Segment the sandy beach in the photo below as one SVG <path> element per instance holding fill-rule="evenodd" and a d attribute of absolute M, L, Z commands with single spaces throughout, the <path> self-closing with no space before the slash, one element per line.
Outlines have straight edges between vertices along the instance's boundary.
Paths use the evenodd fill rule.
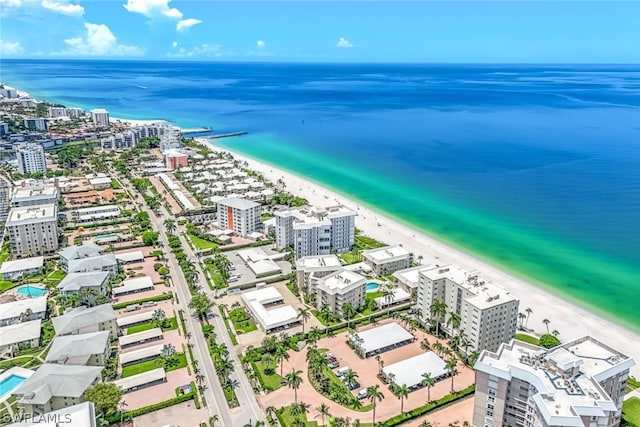
<path fill-rule="evenodd" d="M 509 274 L 496 267 L 396 221 L 368 208 L 361 206 L 357 202 L 291 173 L 211 144 L 210 139 L 198 138 L 198 142 L 216 151 L 230 152 L 237 159 L 246 161 L 251 169 L 261 173 L 268 179 L 274 182 L 282 178 L 286 184 L 286 190 L 294 195 L 306 198 L 312 205 L 327 206 L 342 204 L 357 211 L 356 226 L 367 235 L 389 244 L 399 244 L 413 252 L 416 258 L 422 254 L 422 265 L 445 265 L 450 264 L 461 267 L 469 271 L 477 271 L 484 279 L 504 288 L 520 300 L 520 313 L 529 308 L 533 309 L 528 322 L 528 327 L 541 334 L 546 332 L 546 327 L 542 322 L 544 318 L 550 320 L 549 331 L 556 330 L 560 332 L 559 338 L 564 342 L 586 335 L 590 335 L 635 359 L 637 364 L 631 371 L 636 378 L 640 377 L 640 346 L 632 344 L 640 341 L 640 335 L 608 320 L 601 318 L 584 308 L 568 302 L 527 281 Z"/>

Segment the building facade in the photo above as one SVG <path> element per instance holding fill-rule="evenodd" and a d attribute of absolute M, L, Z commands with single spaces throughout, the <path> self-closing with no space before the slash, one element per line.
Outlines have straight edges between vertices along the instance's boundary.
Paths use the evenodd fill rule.
<path fill-rule="evenodd" d="M 510 341 L 516 334 L 519 301 L 502 288 L 480 280 L 477 274 L 471 273 L 449 266 L 443 266 L 419 271 L 420 283 L 418 289 L 417 304 L 421 317 L 425 321 L 431 318 L 431 308 L 436 300 L 446 304 L 448 314 L 439 320 L 443 329 L 451 336 L 463 333 L 469 345 L 465 350 L 469 353 L 483 350 L 496 351 L 501 344 Z M 459 319 L 459 326 L 447 321 L 453 311 Z"/>
<path fill-rule="evenodd" d="M 315 290 L 316 292 L 316 306 L 319 311 L 324 305 L 328 306 L 331 311 L 341 317 L 343 317 L 343 306 L 347 303 L 351 304 L 356 310 L 363 305 L 365 301 L 366 289 L 366 277 L 351 271 L 346 270 L 343 270 L 330 274 L 318 280 Z"/>
<path fill-rule="evenodd" d="M 33 206 L 38 205 L 53 204 L 57 203 L 59 192 L 57 188 L 54 184 L 48 184 L 42 183 L 41 185 L 35 186 L 21 186 L 15 188 L 11 200 L 11 206 L 16 207 Z"/>
<path fill-rule="evenodd" d="M 91 112 L 91 118 L 94 125 L 99 128 L 105 128 L 109 127 L 110 122 L 109 121 L 109 114 L 107 110 L 103 109 L 92 109 Z"/>
<path fill-rule="evenodd" d="M 474 367 L 476 374 L 476 387 L 472 425 L 483 427 L 503 426 L 526 427 L 614 427 L 620 424 L 622 406 L 625 387 L 629 374 L 629 369 L 635 365 L 634 360 L 607 345 L 587 336 L 551 349 L 547 349 L 515 340 L 500 346 L 497 352 L 482 351 Z"/>
<path fill-rule="evenodd" d="M 57 204 L 42 205 L 21 207 L 15 207 L 10 210 L 6 223 L 6 227 L 10 238 L 12 253 L 19 256 L 29 256 L 40 255 L 56 251 L 58 247 Z"/>
<path fill-rule="evenodd" d="M 296 261 L 296 266 L 297 284 L 300 289 L 306 289 L 305 294 L 316 294 L 316 288 L 318 281 L 332 273 L 342 270 L 342 265 L 339 258 L 333 254 L 328 255 L 322 255 L 303 257 Z"/>
<path fill-rule="evenodd" d="M 279 250 L 293 246 L 296 260 L 306 256 L 322 255 L 347 252 L 353 247 L 355 236 L 355 220 L 356 212 L 343 206 L 334 206 L 326 208 L 306 208 L 295 210 L 280 211 L 275 213 L 276 223 L 276 245 Z"/>
<path fill-rule="evenodd" d="M 18 166 L 18 171 L 24 174 L 39 173 L 44 173 L 47 171 L 46 164 L 46 160 L 43 146 L 37 143 L 29 142 L 30 143 L 17 144 L 15 147 Z"/>
<path fill-rule="evenodd" d="M 242 236 L 245 236 L 258 230 L 260 226 L 261 205 L 255 202 L 244 199 L 232 197 L 221 200 L 217 202 L 217 218 L 220 228 L 232 230 Z"/>
<path fill-rule="evenodd" d="M 24 119 L 24 125 L 27 130 L 35 132 L 43 132 L 47 130 L 47 123 L 45 119 L 43 118 L 26 118 L 28 119 Z"/>
<path fill-rule="evenodd" d="M 413 262 L 413 254 L 399 245 L 395 245 L 363 251 L 362 255 L 365 263 L 370 266 L 375 273 L 380 276 L 385 276 L 393 273 L 397 271 L 411 267 Z"/>

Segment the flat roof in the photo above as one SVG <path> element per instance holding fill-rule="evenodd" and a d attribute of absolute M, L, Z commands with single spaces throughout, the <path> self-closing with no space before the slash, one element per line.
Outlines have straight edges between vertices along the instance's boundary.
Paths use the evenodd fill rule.
<path fill-rule="evenodd" d="M 43 205 L 15 207 L 10 210 L 6 222 L 6 226 L 33 223 L 38 223 L 44 221 L 57 221 L 57 206 L 54 204 L 43 204 Z"/>
<path fill-rule="evenodd" d="M 119 205 L 102 205 L 98 206 L 94 206 L 74 209 L 74 211 L 78 213 L 78 214 L 91 213 L 103 213 L 107 211 L 120 211 L 120 209 Z"/>
<path fill-rule="evenodd" d="M 5 346 L 40 338 L 41 332 L 41 319 L 0 327 L 0 345 Z"/>
<path fill-rule="evenodd" d="M 419 286 L 420 278 L 420 272 L 429 270 L 435 267 L 431 265 L 426 266 L 422 266 L 412 267 L 405 269 L 394 271 L 393 275 L 397 280 L 409 287 L 413 289 L 417 288 Z"/>
<path fill-rule="evenodd" d="M 11 261 L 4 261 L 0 267 L 0 274 L 11 273 L 16 273 L 22 271 L 34 269 L 42 268 L 44 260 L 43 256 L 23 258 Z"/>
<path fill-rule="evenodd" d="M 296 261 L 296 265 L 297 269 L 302 270 L 308 271 L 319 270 L 325 270 L 338 269 L 342 267 L 340 260 L 335 254 L 330 254 L 328 255 L 324 255 L 308 256 L 300 258 Z"/>
<path fill-rule="evenodd" d="M 430 351 L 387 366 L 383 367 L 383 371 L 385 375 L 394 375 L 394 382 L 399 385 L 404 385 L 411 387 L 420 384 L 423 379 L 422 374 L 429 373 L 434 379 L 447 374 L 446 365 L 445 361 L 434 353 Z"/>
<path fill-rule="evenodd" d="M 360 347 L 365 354 L 366 354 L 404 342 L 408 340 L 413 340 L 413 335 L 397 323 L 394 322 L 353 334 L 361 338 L 363 341 Z"/>
<path fill-rule="evenodd" d="M 123 327 L 152 320 L 154 311 L 148 311 L 146 312 L 140 313 L 120 318 L 117 319 L 117 326 Z"/>
<path fill-rule="evenodd" d="M 272 286 L 268 286 L 251 291 L 243 293 L 242 298 L 247 302 L 255 301 L 264 304 L 268 304 L 280 301 L 283 301 L 283 297 L 280 293 L 276 288 Z"/>
<path fill-rule="evenodd" d="M 56 197 L 58 192 L 56 187 L 52 184 L 45 184 L 35 187 L 17 187 L 14 191 L 12 199 L 15 202 L 23 199 L 26 201 L 30 201 L 34 199 L 43 198 L 47 198 Z"/>
<path fill-rule="evenodd" d="M 144 276 L 142 277 L 125 280 L 123 281 L 121 286 L 116 287 L 112 288 L 112 293 L 115 295 L 119 295 L 142 290 L 153 289 L 154 285 L 152 279 L 148 276 Z"/>
<path fill-rule="evenodd" d="M 341 270 L 328 275 L 320 279 L 317 286 L 324 291 L 328 293 L 333 294 L 340 292 L 346 292 L 359 286 L 364 286 L 367 279 L 363 276 L 352 271 L 346 270 Z"/>
<path fill-rule="evenodd" d="M 153 382 L 163 380 L 166 378 L 166 374 L 164 368 L 158 368 L 146 372 L 117 380 L 113 381 L 113 383 L 124 391 L 127 391 Z"/>
<path fill-rule="evenodd" d="M 44 295 L 39 297 L 20 299 L 12 302 L 0 304 L 0 320 L 11 319 L 18 317 L 27 310 L 31 310 L 35 314 L 45 312 L 47 309 L 47 296 Z"/>
<path fill-rule="evenodd" d="M 164 346 L 163 344 L 160 344 L 141 349 L 131 351 L 127 352 L 123 352 L 119 353 L 119 360 L 121 365 L 125 365 L 139 360 L 155 357 L 160 355 Z"/>
<path fill-rule="evenodd" d="M 262 276 L 272 274 L 276 274 L 282 271 L 281 267 L 277 263 L 271 259 L 265 259 L 257 261 L 248 263 L 248 266 L 253 273 L 257 276 Z"/>
<path fill-rule="evenodd" d="M 138 250 L 134 251 L 122 253 L 116 253 L 115 256 L 116 260 L 124 262 L 130 262 L 143 261 L 144 259 L 144 254 L 142 251 Z"/>
<path fill-rule="evenodd" d="M 43 415 L 35 415 L 22 422 L 12 423 L 6 427 L 58 427 L 61 425 L 60 420 L 64 420 L 64 427 L 96 427 L 96 415 L 93 402 L 87 402 L 82 403 L 54 411 L 48 412 Z"/>
<path fill-rule="evenodd" d="M 237 197 L 229 197 L 231 198 L 226 198 L 218 201 L 217 204 L 219 205 L 223 205 L 231 207 L 235 209 L 239 209 L 244 210 L 254 208 L 260 206 L 260 204 L 249 200 Z"/>
<path fill-rule="evenodd" d="M 256 301 L 250 301 L 247 305 L 264 330 L 268 330 L 279 327 L 298 322 L 299 321 L 298 314 L 292 306 L 288 305 L 281 305 L 268 310 L 260 303 Z"/>
<path fill-rule="evenodd" d="M 160 327 L 147 330 L 143 331 L 132 334 L 122 336 L 118 338 L 120 346 L 124 346 L 136 343 L 142 341 L 144 341 L 164 336 Z"/>
<path fill-rule="evenodd" d="M 401 302 L 411 300 L 411 295 L 407 292 L 401 288 L 397 287 L 391 290 L 391 294 L 388 299 L 383 296 L 375 298 L 375 301 L 378 307 L 382 307 L 387 304 L 393 304 Z"/>
<path fill-rule="evenodd" d="M 382 263 L 394 261 L 399 259 L 403 259 L 409 256 L 410 252 L 403 247 L 399 245 L 394 245 L 363 251 L 362 256 L 376 263 Z"/>

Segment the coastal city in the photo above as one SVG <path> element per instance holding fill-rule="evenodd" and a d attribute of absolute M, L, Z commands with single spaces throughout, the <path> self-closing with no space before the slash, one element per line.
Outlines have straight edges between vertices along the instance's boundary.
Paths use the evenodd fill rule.
<path fill-rule="evenodd" d="M 374 210 L 304 179 L 217 146 L 216 139 L 243 137 L 243 130 L 224 135 L 208 128 L 182 129 L 167 121 L 115 118 L 98 106 L 90 110 L 38 100 L 18 89 L 0 83 L 0 216 L 3 236 L 0 257 L 0 425 L 93 427 L 106 425 L 208 427 L 224 426 L 339 427 L 553 426 L 598 427 L 633 426 L 640 411 L 640 384 L 636 350 L 609 341 L 604 330 L 587 333 L 562 326 L 562 314 L 537 302 L 532 292 L 498 281 L 492 270 L 439 250 L 436 241 L 417 248 L 423 237 Z"/>

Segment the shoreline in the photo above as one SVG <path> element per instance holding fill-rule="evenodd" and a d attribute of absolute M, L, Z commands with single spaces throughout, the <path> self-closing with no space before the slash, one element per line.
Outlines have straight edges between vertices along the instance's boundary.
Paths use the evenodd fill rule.
<path fill-rule="evenodd" d="M 542 286 L 493 264 L 475 255 L 468 254 L 461 249 L 430 236 L 376 210 L 303 177 L 228 149 L 215 145 L 215 141 L 207 138 L 194 138 L 197 142 L 213 151 L 226 152 L 231 154 L 239 160 L 246 161 L 251 169 L 261 173 L 270 181 L 285 180 L 286 190 L 294 195 L 306 198 L 313 205 L 328 206 L 332 204 L 339 203 L 358 211 L 356 227 L 372 238 L 390 244 L 401 244 L 416 255 L 423 255 L 422 265 L 438 264 L 443 265 L 450 264 L 471 271 L 478 271 L 484 279 L 502 287 L 520 300 L 519 312 L 524 312 L 527 307 L 533 309 L 527 326 L 540 334 L 547 332 L 542 319 L 550 319 L 549 331 L 557 329 L 560 333 L 559 338 L 564 342 L 586 335 L 590 335 L 640 362 L 640 349 L 632 351 L 628 343 L 640 341 L 640 334 L 575 303 L 550 292 Z M 631 372 L 636 377 L 640 376 L 640 366 L 636 365 Z"/>

